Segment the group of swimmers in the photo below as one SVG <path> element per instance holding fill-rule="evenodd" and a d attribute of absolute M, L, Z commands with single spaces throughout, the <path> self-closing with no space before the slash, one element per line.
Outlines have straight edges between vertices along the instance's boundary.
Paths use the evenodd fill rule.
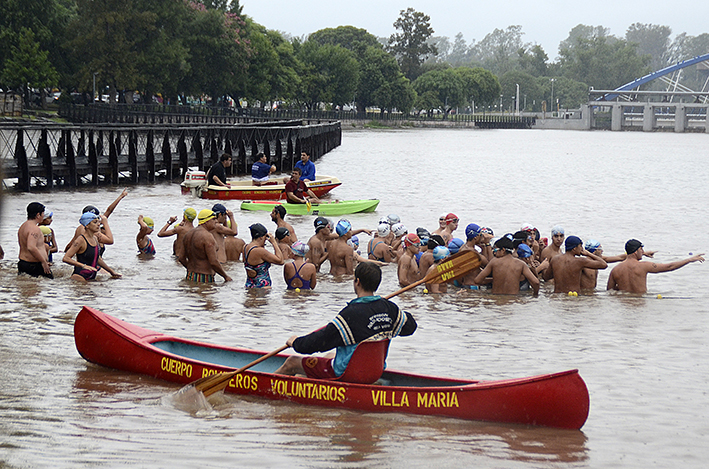
<path fill-rule="evenodd" d="M 666 264 L 642 261 L 643 256 L 652 258 L 655 251 L 645 251 L 641 242 L 633 239 L 626 242 L 625 253 L 614 256 L 605 256 L 600 242 L 590 239 L 584 244 L 578 236 L 566 236 L 563 228 L 556 226 L 551 230 L 551 244 L 530 224 L 523 225 L 519 231 L 503 235 L 496 240 L 492 229 L 471 223 L 466 226 L 463 239 L 455 236 L 460 220 L 454 213 L 441 214 L 434 232 L 420 227 L 411 234 L 395 213 L 380 219 L 376 230 L 354 229 L 348 220 L 342 219 L 335 223 L 323 217 L 314 219 L 314 233 L 307 242 L 299 241 L 292 225 L 286 221 L 286 208 L 277 204 L 270 215 L 277 228 L 272 235 L 261 222 L 249 226 L 251 240 L 248 244 L 238 237 L 238 228 L 233 213 L 218 203 L 197 213 L 194 208 L 184 208 L 181 221 L 171 216 L 157 234 L 158 238 L 175 236 L 172 252 L 187 271 L 186 278 L 191 281 L 206 283 L 214 281 L 217 274 L 227 281 L 231 280 L 223 266 L 226 261 L 244 261 L 247 288 L 268 288 L 273 286 L 269 271 L 272 264 L 283 265 L 283 276 L 288 289 L 314 289 L 323 264 L 329 262 L 331 275 L 353 275 L 356 264 L 368 260 L 381 266 L 396 262 L 399 284 L 404 287 L 423 279 L 448 257 L 460 251 L 474 250 L 480 258 L 480 266 L 451 282 L 454 287 L 472 290 L 489 289 L 496 294 L 515 294 L 527 290 L 539 291 L 541 281 L 554 282 L 554 292 L 574 294 L 596 288 L 598 270 L 607 268 L 608 264 L 619 262 L 609 277 L 607 289 L 643 293 L 647 291 L 646 274 L 675 270 L 691 262 L 703 262 L 702 254 Z M 64 250 L 62 261 L 74 267 L 71 278 L 81 281 L 93 280 L 101 268 L 116 279 L 121 276 L 103 261 L 104 247 L 114 242 L 108 219 L 118 204 L 128 194 L 125 189 L 102 215 L 95 206 L 85 206 L 73 237 Z M 59 252 L 56 236 L 51 226 L 53 213 L 36 201 L 27 206 L 28 220 L 17 230 L 20 247 L 18 271 L 29 275 L 51 277 L 52 254 Z M 140 256 L 153 256 L 156 251 L 151 237 L 156 225 L 150 217 L 140 215 L 137 220 L 139 227 L 136 242 Z M 429 293 L 444 293 L 449 290 L 446 284 L 427 283 L 426 288 Z M 363 256 L 359 249 L 361 232 L 371 236 Z"/>

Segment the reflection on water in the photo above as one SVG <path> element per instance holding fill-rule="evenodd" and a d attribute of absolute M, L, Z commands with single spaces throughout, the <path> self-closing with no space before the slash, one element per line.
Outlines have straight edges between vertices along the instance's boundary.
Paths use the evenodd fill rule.
<path fill-rule="evenodd" d="M 85 304 L 146 328 L 194 340 L 265 350 L 277 349 L 290 335 L 306 333 L 327 323 L 354 296 L 351 277 L 335 278 L 324 272 L 314 292 L 287 292 L 280 267 L 271 268 L 275 287 L 270 291 L 245 290 L 243 264 L 226 264 L 233 282 L 204 286 L 184 281 L 184 270 L 171 255 L 172 240 L 153 237 L 158 253 L 152 260 L 139 258 L 135 244 L 138 214 L 150 215 L 159 225 L 188 206 L 203 209 L 212 203 L 181 196 L 177 184 L 134 187 L 109 219 L 117 242 L 106 250 L 105 261 L 125 277 L 81 285 L 70 281 L 71 267 L 55 261 L 53 281 L 16 275 L 17 231 L 29 202 L 39 199 L 55 212 L 53 225 L 61 248 L 71 239 L 81 208 L 89 202 L 104 210 L 122 188 L 104 188 L 4 196 L 0 240 L 7 256 L 0 263 L 0 464 L 15 467 L 82 467 L 134 465 L 144 467 L 369 467 L 452 466 L 501 467 L 688 467 L 709 457 L 702 438 L 709 430 L 709 397 L 705 391 L 709 351 L 708 264 L 691 264 L 675 272 L 649 276 L 647 296 L 604 291 L 608 270 L 601 272 L 595 293 L 570 298 L 543 284 L 540 295 L 501 296 L 469 291 L 427 296 L 418 289 L 399 295 L 395 302 L 415 315 L 420 326 L 415 335 L 393 341 L 387 361 L 389 369 L 468 379 L 504 379 L 578 368 L 592 396 L 589 419 L 581 432 L 393 414 L 369 414 L 227 395 L 210 412 L 193 416 L 164 404 L 162 398 L 178 389 L 175 385 L 88 364 L 75 351 L 72 320 Z M 379 217 L 396 212 L 411 231 L 420 226 L 433 230 L 440 212 L 456 212 L 463 227 L 470 222 L 491 226 L 498 236 L 532 222 L 546 237 L 552 226 L 561 223 L 569 234 L 599 239 L 608 255 L 622 252 L 625 241 L 633 236 L 655 251 L 658 263 L 681 259 L 705 246 L 708 166 L 700 163 L 706 154 L 707 135 L 578 132 L 413 130 L 345 133 L 342 145 L 317 163 L 319 173 L 337 175 L 344 183 L 332 193 L 337 199 L 381 198 L 378 213 L 347 216 L 355 228 L 375 228 Z M 242 238 L 252 222 L 275 228 L 266 212 L 240 212 L 238 202 L 225 203 L 236 215 Z M 396 265 L 385 266 L 380 294 L 397 291 Z M 303 240 L 313 233 L 312 217 L 287 217 Z"/>

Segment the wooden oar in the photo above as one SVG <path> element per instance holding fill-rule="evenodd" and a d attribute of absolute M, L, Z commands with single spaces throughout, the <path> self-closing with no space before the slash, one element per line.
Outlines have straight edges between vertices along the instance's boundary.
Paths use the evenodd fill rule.
<path fill-rule="evenodd" d="M 385 297 L 385 299 L 389 299 L 413 288 L 423 283 L 439 283 L 448 282 L 466 274 L 480 265 L 480 258 L 476 251 L 462 251 L 447 259 L 443 263 L 437 265 L 437 269 L 422 279 Z M 219 391 L 223 390 L 234 376 L 283 351 L 290 346 L 285 345 L 271 352 L 248 364 L 243 367 L 231 372 L 224 372 L 199 379 L 187 386 L 200 391 L 207 397 Z"/>
<path fill-rule="evenodd" d="M 224 372 L 201 378 L 187 386 L 193 386 L 195 390 L 200 391 L 207 397 L 216 392 L 223 390 L 227 385 L 230 380 L 238 374 L 274 356 L 288 348 L 288 344 L 283 346 L 269 353 L 264 355 L 250 363 L 232 372 Z"/>
<path fill-rule="evenodd" d="M 449 282 L 466 274 L 481 265 L 480 257 L 476 251 L 468 250 L 461 251 L 450 257 L 440 264 L 438 264 L 436 269 L 422 279 L 407 286 L 385 297 L 385 299 L 389 299 L 395 296 L 414 288 L 419 285 L 426 283 L 442 283 Z"/>

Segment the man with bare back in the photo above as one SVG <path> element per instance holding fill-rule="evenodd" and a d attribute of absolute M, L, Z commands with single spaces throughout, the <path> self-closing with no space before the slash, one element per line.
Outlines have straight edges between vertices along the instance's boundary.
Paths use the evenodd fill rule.
<path fill-rule="evenodd" d="M 199 212 L 198 219 L 199 225 L 195 228 L 186 233 L 183 239 L 184 249 L 182 254 L 179 258 L 180 263 L 187 269 L 186 279 L 194 282 L 203 283 L 213 283 L 215 278 L 215 272 L 223 277 L 226 283 L 232 280 L 226 273 L 218 259 L 217 254 L 215 237 L 212 234 L 217 223 L 213 210 L 205 209 Z"/>
<path fill-rule="evenodd" d="M 642 243 L 635 239 L 631 239 L 626 243 L 625 248 L 627 255 L 626 259 L 612 270 L 607 283 L 607 290 L 617 290 L 626 291 L 632 293 L 647 293 L 647 286 L 646 282 L 648 273 L 658 273 L 676 270 L 690 263 L 698 261 L 701 263 L 704 262 L 703 254 L 699 254 L 682 260 L 663 264 L 659 264 L 652 261 L 641 261 L 644 252 Z"/>
<path fill-rule="evenodd" d="M 19 256 L 18 269 L 18 273 L 26 273 L 34 277 L 43 276 L 49 278 L 54 278 L 48 262 L 48 257 L 44 242 L 44 237 L 39 226 L 43 219 L 45 209 L 44 205 L 38 202 L 32 202 L 27 207 L 27 220 L 22 224 L 18 230 Z"/>
<path fill-rule="evenodd" d="M 573 292 L 578 293 L 581 289 L 581 276 L 583 268 L 590 269 L 605 269 L 608 265 L 602 258 L 584 249 L 581 239 L 576 236 L 569 236 L 565 241 L 565 253 L 551 258 L 548 267 L 544 270 L 543 277 L 546 281 L 554 277 L 554 293 L 560 293 Z"/>
<path fill-rule="evenodd" d="M 333 275 L 350 275 L 354 273 L 353 250 L 352 246 L 347 243 L 352 234 L 352 228 L 350 222 L 346 220 L 340 220 L 336 226 L 335 231 L 339 237 L 329 243 L 327 256 L 331 266 L 330 273 Z"/>
<path fill-rule="evenodd" d="M 492 277 L 492 294 L 519 294 L 521 283 L 528 282 L 536 295 L 539 290 L 539 280 L 531 271 L 525 262 L 513 256 L 514 246 L 513 241 L 505 235 L 494 244 L 493 257 L 488 263 L 486 267 L 476 276 L 474 283 L 478 285 L 482 285 L 489 282 L 488 277 Z"/>
<path fill-rule="evenodd" d="M 318 273 L 322 264 L 328 258 L 327 243 L 329 242 L 331 233 L 328 220 L 323 217 L 319 217 L 314 221 L 315 231 L 315 235 L 310 238 L 308 242 L 309 250 L 307 254 L 307 259 L 316 266 Z"/>

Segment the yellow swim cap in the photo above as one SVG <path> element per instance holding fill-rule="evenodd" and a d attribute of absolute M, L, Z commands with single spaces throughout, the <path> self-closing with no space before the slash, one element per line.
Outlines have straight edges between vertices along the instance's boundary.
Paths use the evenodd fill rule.
<path fill-rule="evenodd" d="M 143 219 L 144 223 L 149 227 L 152 229 L 153 227 L 154 229 L 154 221 L 149 217 L 145 217 L 144 215 Z"/>
<path fill-rule="evenodd" d="M 191 207 L 189 207 L 184 209 L 184 215 L 189 221 L 193 221 L 197 216 L 197 213 L 195 209 Z"/>
<path fill-rule="evenodd" d="M 200 225 L 210 220 L 215 218 L 215 215 L 213 211 L 209 209 L 204 209 L 199 212 L 198 220 L 199 224 Z"/>
<path fill-rule="evenodd" d="M 39 227 L 43 235 L 46 236 L 51 234 L 51 229 L 47 226 L 43 226 L 45 225 Z"/>

